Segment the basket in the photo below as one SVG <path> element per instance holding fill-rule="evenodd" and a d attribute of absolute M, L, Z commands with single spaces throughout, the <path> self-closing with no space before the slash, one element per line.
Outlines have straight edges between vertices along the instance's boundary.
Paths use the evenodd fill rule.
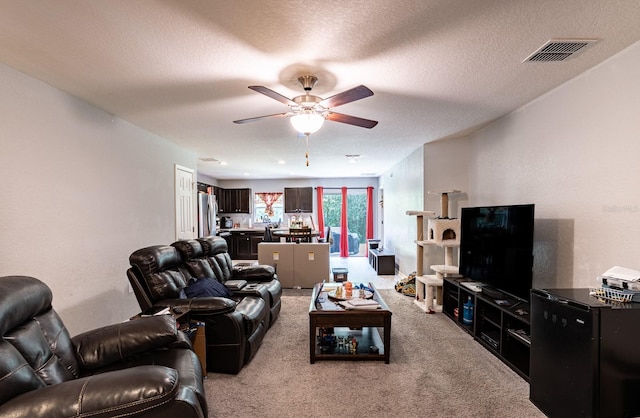
<path fill-rule="evenodd" d="M 627 302 L 631 302 L 633 297 L 633 292 L 624 291 L 611 288 L 599 287 L 589 287 L 589 294 L 596 297 L 615 302 L 621 302 L 625 303 Z"/>

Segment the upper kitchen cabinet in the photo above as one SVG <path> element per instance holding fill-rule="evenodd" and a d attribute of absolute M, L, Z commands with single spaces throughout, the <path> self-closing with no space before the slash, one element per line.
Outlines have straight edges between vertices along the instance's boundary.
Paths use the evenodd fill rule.
<path fill-rule="evenodd" d="M 309 213 L 313 212 L 313 187 L 303 187 L 301 188 L 284 188 L 284 199 L 285 213 Z"/>
<path fill-rule="evenodd" d="M 218 199 L 219 213 L 250 213 L 250 209 L 251 189 L 247 188 L 243 188 L 241 189 L 220 189 L 221 198 Z"/>
<path fill-rule="evenodd" d="M 197 182 L 197 191 L 200 192 L 207 193 L 209 187 L 214 187 L 215 189 L 215 186 L 211 186 L 205 183 L 199 182 Z"/>
<path fill-rule="evenodd" d="M 217 212 L 219 213 L 221 212 L 221 208 L 225 207 L 225 203 L 224 198 L 225 198 L 224 191 L 225 190 L 220 187 L 216 186 L 212 186 L 212 194 L 216 196 Z"/>

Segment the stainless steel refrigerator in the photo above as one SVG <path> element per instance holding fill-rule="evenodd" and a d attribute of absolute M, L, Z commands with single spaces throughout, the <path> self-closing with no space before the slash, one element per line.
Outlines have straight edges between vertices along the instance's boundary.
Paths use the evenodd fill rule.
<path fill-rule="evenodd" d="M 216 227 L 217 205 L 215 195 L 206 194 L 201 192 L 202 193 L 198 193 L 198 237 L 204 237 L 216 234 Z"/>

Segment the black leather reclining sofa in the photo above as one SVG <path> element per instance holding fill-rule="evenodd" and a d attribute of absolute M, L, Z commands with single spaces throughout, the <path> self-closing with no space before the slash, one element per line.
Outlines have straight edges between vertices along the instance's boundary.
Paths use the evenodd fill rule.
<path fill-rule="evenodd" d="M 176 328 L 176 321 L 167 315 L 142 318 L 99 328 L 71 337 L 61 319 L 52 307 L 52 292 L 45 283 L 32 277 L 22 276 L 0 277 L 0 417 L 186 417 L 203 418 L 208 416 L 200 361 L 194 352 L 187 336 Z"/>
<path fill-rule="evenodd" d="M 129 259 L 131 268 L 126 272 L 142 311 L 150 312 L 168 307 L 184 311 L 188 310 L 191 319 L 205 322 L 207 371 L 220 373 L 237 374 L 255 355 L 268 329 L 276 320 L 280 311 L 282 289 L 272 266 L 261 266 L 257 265 L 234 267 L 224 238 L 211 236 L 194 240 L 178 241 L 170 245 L 156 245 L 140 249 L 132 253 Z M 228 286 L 231 295 L 187 298 L 184 293 L 188 286 L 202 279 L 213 279 Z"/>

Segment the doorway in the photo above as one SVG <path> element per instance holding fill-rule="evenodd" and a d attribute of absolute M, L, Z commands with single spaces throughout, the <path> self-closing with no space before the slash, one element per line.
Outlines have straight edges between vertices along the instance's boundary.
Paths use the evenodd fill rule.
<path fill-rule="evenodd" d="M 347 189 L 347 213 L 349 256 L 366 256 L 366 223 L 367 201 L 366 190 L 360 189 Z M 330 227 L 332 238 L 331 236 L 330 256 L 340 256 L 341 213 L 342 199 L 341 191 L 338 189 L 324 189 L 323 202 L 324 223 L 325 227 Z"/>
<path fill-rule="evenodd" d="M 193 203 L 195 194 L 194 186 L 195 182 L 195 178 L 194 170 L 180 166 L 176 164 L 174 169 L 175 183 L 175 192 L 176 240 L 192 239 L 195 238 L 195 207 Z"/>

